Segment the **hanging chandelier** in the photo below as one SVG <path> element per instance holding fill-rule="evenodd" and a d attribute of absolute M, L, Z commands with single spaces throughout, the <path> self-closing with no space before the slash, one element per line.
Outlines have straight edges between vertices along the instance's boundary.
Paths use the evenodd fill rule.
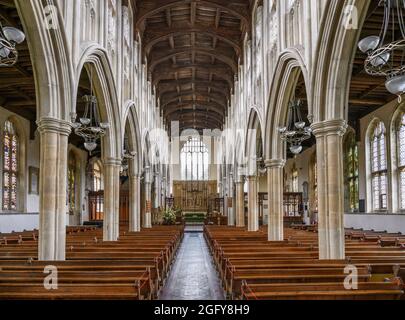
<path fill-rule="evenodd" d="M 9 67 L 13 66 L 17 63 L 18 59 L 18 52 L 16 48 L 16 44 L 21 44 L 25 39 L 25 34 L 20 30 L 16 28 L 12 27 L 3 27 L 0 21 L 0 67 Z"/>
<path fill-rule="evenodd" d="M 129 175 L 129 164 L 130 160 L 133 160 L 137 154 L 137 152 L 135 151 L 129 151 L 130 148 L 129 147 L 128 139 L 126 136 L 124 139 L 124 146 L 122 158 L 121 172 L 121 176 L 126 177 Z"/>
<path fill-rule="evenodd" d="M 90 95 L 85 95 L 82 99 L 85 104 L 85 108 L 83 116 L 79 118 L 79 122 L 76 121 L 77 115 L 74 113 L 72 113 L 72 126 L 74 129 L 75 134 L 83 138 L 85 142 L 84 143 L 85 148 L 91 153 L 97 148 L 97 141 L 101 139 L 105 135 L 107 130 L 109 127 L 108 123 L 101 122 L 99 113 L 98 108 L 97 98 L 93 94 L 92 71 L 90 77 L 91 87 L 91 91 Z"/>
<path fill-rule="evenodd" d="M 382 28 L 379 36 L 370 36 L 365 38 L 359 42 L 359 49 L 368 56 L 365 62 L 365 70 L 369 75 L 376 76 L 384 76 L 388 79 L 385 84 L 389 92 L 398 96 L 401 103 L 401 95 L 405 93 L 405 15 L 405 0 L 381 0 L 379 4 L 384 6 L 384 18 Z M 391 28 L 392 35 L 390 40 L 387 34 Z M 396 30 L 399 26 L 399 32 Z"/>
<path fill-rule="evenodd" d="M 295 156 L 301 153 L 303 149 L 302 144 L 305 141 L 311 138 L 312 133 L 312 129 L 306 126 L 306 122 L 302 120 L 301 109 L 302 104 L 301 100 L 296 100 L 294 99 L 290 102 L 289 107 L 290 111 L 289 112 L 288 126 L 279 128 L 279 132 L 282 140 L 287 142 L 290 146 L 290 150 Z"/>

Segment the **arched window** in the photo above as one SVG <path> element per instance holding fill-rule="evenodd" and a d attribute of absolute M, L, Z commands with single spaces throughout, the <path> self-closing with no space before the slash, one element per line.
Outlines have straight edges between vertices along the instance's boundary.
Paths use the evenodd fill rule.
<path fill-rule="evenodd" d="M 313 164 L 313 169 L 314 183 L 313 187 L 314 189 L 314 211 L 317 212 L 318 212 L 318 178 L 317 163 L 316 158 Z"/>
<path fill-rule="evenodd" d="M 398 170 L 398 178 L 399 184 L 398 188 L 399 192 L 399 200 L 400 210 L 405 210 L 405 112 L 403 112 L 399 118 L 397 129 L 397 138 Z"/>
<path fill-rule="evenodd" d="M 181 152 L 181 176 L 183 181 L 205 181 L 209 180 L 209 153 L 207 148 L 205 144 L 198 138 L 191 138 L 184 146 Z"/>
<path fill-rule="evenodd" d="M 358 161 L 359 157 L 357 141 L 354 132 L 350 132 L 347 137 L 345 141 L 345 174 L 346 210 L 350 212 L 359 212 L 359 165 Z"/>
<path fill-rule="evenodd" d="M 4 131 L 3 146 L 3 210 L 9 211 L 13 211 L 17 210 L 18 206 L 18 171 L 19 165 L 18 161 L 19 157 L 19 138 L 14 125 L 12 122 L 7 120 L 5 123 Z"/>
<path fill-rule="evenodd" d="M 102 171 L 100 166 L 99 163 L 95 162 L 93 166 L 93 191 L 96 192 L 101 191 L 103 190 L 102 179 Z"/>
<path fill-rule="evenodd" d="M 318 181 L 317 162 L 316 153 L 314 153 L 311 159 L 310 166 L 310 206 L 311 210 L 314 214 L 318 212 Z"/>
<path fill-rule="evenodd" d="M 91 185 L 92 191 L 89 192 L 89 213 L 90 221 L 102 221 L 104 217 L 104 194 L 103 187 L 104 189 L 102 167 L 99 161 L 95 161 L 95 162 L 91 164 Z"/>
<path fill-rule="evenodd" d="M 68 199 L 69 212 L 72 213 L 75 211 L 76 207 L 76 172 L 77 174 L 76 167 L 76 158 L 73 152 L 69 152 L 68 167 L 68 185 L 67 192 L 68 190 L 68 195 L 67 199 Z"/>
<path fill-rule="evenodd" d="M 371 133 L 370 141 L 371 169 L 372 204 L 375 211 L 388 209 L 387 202 L 387 169 L 386 146 L 386 130 L 384 124 L 380 121 L 375 125 L 374 129 Z"/>
<path fill-rule="evenodd" d="M 295 165 L 294 163 L 294 165 L 291 174 L 291 191 L 295 193 L 298 193 L 299 191 L 299 177 L 298 171 Z"/>

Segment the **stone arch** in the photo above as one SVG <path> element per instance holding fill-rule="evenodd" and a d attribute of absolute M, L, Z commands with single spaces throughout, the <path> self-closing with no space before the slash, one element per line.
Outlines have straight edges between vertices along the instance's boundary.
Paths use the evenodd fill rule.
<path fill-rule="evenodd" d="M 356 0 L 330 0 L 325 5 L 325 10 L 320 28 L 321 31 L 314 57 L 315 64 L 313 70 L 311 79 L 313 112 L 312 113 L 314 122 L 319 122 L 329 120 L 347 120 L 348 116 L 348 108 L 349 90 L 351 78 L 352 64 L 357 49 L 357 45 L 370 3 L 370 1 Z M 347 20 L 347 11 L 350 6 L 357 9 L 358 24 L 357 28 L 346 28 L 345 23 Z"/>
<path fill-rule="evenodd" d="M 51 10 L 53 15 L 58 17 L 58 23 L 63 20 L 60 7 L 59 2 L 52 0 L 47 1 L 45 8 L 42 1 L 35 1 L 15 0 L 16 7 L 17 9 L 26 34 L 30 53 L 36 90 L 37 108 L 37 120 L 44 118 L 52 118 L 70 122 L 70 114 L 73 103 L 74 71 L 68 52 L 68 48 L 64 26 L 51 29 L 46 27 L 46 23 L 48 17 L 46 9 Z"/>
<path fill-rule="evenodd" d="M 95 92 L 98 102 L 101 121 L 110 123 L 110 127 L 107 131 L 107 135 L 102 140 L 103 159 L 121 159 L 122 143 L 121 124 L 119 102 L 111 64 L 105 49 L 95 44 L 90 44 L 83 52 L 76 69 L 75 91 L 74 98 L 75 106 L 80 77 L 81 73 L 84 68 L 89 75 L 92 67 L 93 69 L 93 83 Z"/>
<path fill-rule="evenodd" d="M 129 144 L 132 149 L 136 151 L 136 155 L 132 161 L 132 174 L 136 175 L 140 174 L 142 170 L 141 165 L 142 167 L 142 147 L 140 129 L 137 111 L 136 109 L 135 102 L 131 101 L 128 101 L 124 109 L 125 110 L 124 114 L 123 123 L 128 126 L 129 132 Z M 124 139 L 125 131 L 125 126 L 122 133 L 122 140 Z"/>
<path fill-rule="evenodd" d="M 311 99 L 309 81 L 309 75 L 302 53 L 296 48 L 285 50 L 280 56 L 275 71 L 270 89 L 269 104 L 267 110 L 265 129 L 263 137 L 264 141 L 264 153 L 266 160 L 280 160 L 286 158 L 286 152 L 284 143 L 279 137 L 278 128 L 286 124 L 288 113 L 288 104 L 300 75 L 302 73 L 305 83 L 308 100 L 309 110 L 309 120 L 311 120 Z"/>
<path fill-rule="evenodd" d="M 257 168 L 256 164 L 257 158 L 256 160 L 257 152 L 257 140 L 260 139 L 263 147 L 263 137 L 262 122 L 260 118 L 260 115 L 256 109 L 252 108 L 250 112 L 247 129 L 245 141 L 245 155 L 248 160 L 248 165 L 249 175 L 256 174 L 256 168 Z"/>

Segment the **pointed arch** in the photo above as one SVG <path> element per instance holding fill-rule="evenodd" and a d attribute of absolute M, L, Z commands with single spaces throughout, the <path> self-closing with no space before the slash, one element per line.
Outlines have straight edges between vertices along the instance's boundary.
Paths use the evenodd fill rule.
<path fill-rule="evenodd" d="M 292 94 L 296 86 L 298 80 L 301 74 L 303 75 L 308 99 L 309 111 L 309 120 L 312 120 L 311 100 L 310 96 L 311 89 L 309 81 L 309 74 L 301 51 L 296 48 L 285 50 L 280 56 L 273 76 L 272 85 L 270 89 L 269 104 L 267 110 L 264 138 L 264 152 L 266 160 L 279 159 L 286 159 L 286 153 L 284 144 L 279 137 L 278 128 L 286 124 L 288 113 L 288 105 Z"/>
<path fill-rule="evenodd" d="M 314 56 L 314 65 L 311 79 L 313 111 L 312 113 L 314 122 L 319 122 L 329 120 L 348 120 L 348 110 L 349 90 L 352 73 L 352 65 L 357 49 L 357 45 L 367 13 L 369 7 L 372 1 L 356 0 L 330 0 L 325 3 L 325 9 L 321 24 L 319 29 L 324 31 L 320 33 L 316 50 Z M 347 21 L 348 11 L 351 7 L 357 11 L 358 24 L 356 28 L 346 28 L 345 24 Z"/>
<path fill-rule="evenodd" d="M 59 1 L 50 0 L 45 2 L 37 1 L 15 0 L 15 4 L 26 34 L 30 53 L 36 90 L 37 108 L 37 121 L 44 117 L 53 118 L 66 121 L 70 121 L 70 116 L 71 108 L 74 104 L 73 99 L 76 96 L 73 94 L 74 82 L 74 73 L 71 59 L 68 53 L 69 46 L 66 39 L 65 28 L 61 27 L 50 29 L 46 28 L 44 22 L 48 20 L 49 9 L 53 15 L 57 17 L 59 23 L 63 22 Z"/>
<path fill-rule="evenodd" d="M 122 138 L 123 141 L 125 134 L 126 126 L 128 126 L 129 132 L 128 131 L 129 137 L 129 144 L 132 150 L 136 152 L 136 155 L 132 162 L 131 170 L 133 175 L 137 175 L 141 174 L 142 166 L 142 144 L 140 127 L 135 102 L 133 101 L 127 101 L 126 105 L 125 103 L 123 122 L 126 125 L 123 127 Z"/>
<path fill-rule="evenodd" d="M 93 77 L 95 94 L 98 101 L 101 120 L 109 123 L 110 127 L 107 131 L 107 135 L 102 139 L 103 151 L 103 157 L 106 159 L 121 159 L 122 141 L 121 129 L 122 125 L 120 115 L 119 101 L 110 60 L 109 60 L 107 51 L 103 48 L 96 44 L 89 44 L 83 51 L 76 70 L 75 84 L 74 105 L 76 105 L 77 94 L 78 90 L 81 72 L 84 70 L 90 74 L 90 70 L 93 70 Z"/>

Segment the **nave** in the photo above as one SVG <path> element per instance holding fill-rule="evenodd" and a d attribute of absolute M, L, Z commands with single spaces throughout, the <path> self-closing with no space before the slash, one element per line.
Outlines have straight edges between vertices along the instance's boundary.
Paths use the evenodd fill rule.
<path fill-rule="evenodd" d="M 99 241 L 100 230 L 90 227 L 68 228 L 67 261 L 50 263 L 36 261 L 37 231 L 3 235 L 0 247 L 0 300 L 24 299 L 37 300 L 154 300 L 242 300 L 392 300 L 405 299 L 405 235 L 350 229 L 345 231 L 347 260 L 319 260 L 317 232 L 316 227 L 296 226 L 285 230 L 286 240 L 277 242 L 267 242 L 264 228 L 251 234 L 240 228 L 217 226 L 205 226 L 203 232 L 186 232 L 184 227 L 170 227 L 164 226 L 142 231 L 136 234 L 123 231 L 117 243 Z"/>
<path fill-rule="evenodd" d="M 206 299 L 396 299 L 402 297 L 405 220 L 405 23 L 405 0 L 186 0 L 1 0 L 0 5 L 0 282 L 3 299 Z M 350 270 L 359 274 L 360 291 L 345 288 L 351 277 Z M 192 224 L 205 227 L 198 237 L 186 231 Z"/>

